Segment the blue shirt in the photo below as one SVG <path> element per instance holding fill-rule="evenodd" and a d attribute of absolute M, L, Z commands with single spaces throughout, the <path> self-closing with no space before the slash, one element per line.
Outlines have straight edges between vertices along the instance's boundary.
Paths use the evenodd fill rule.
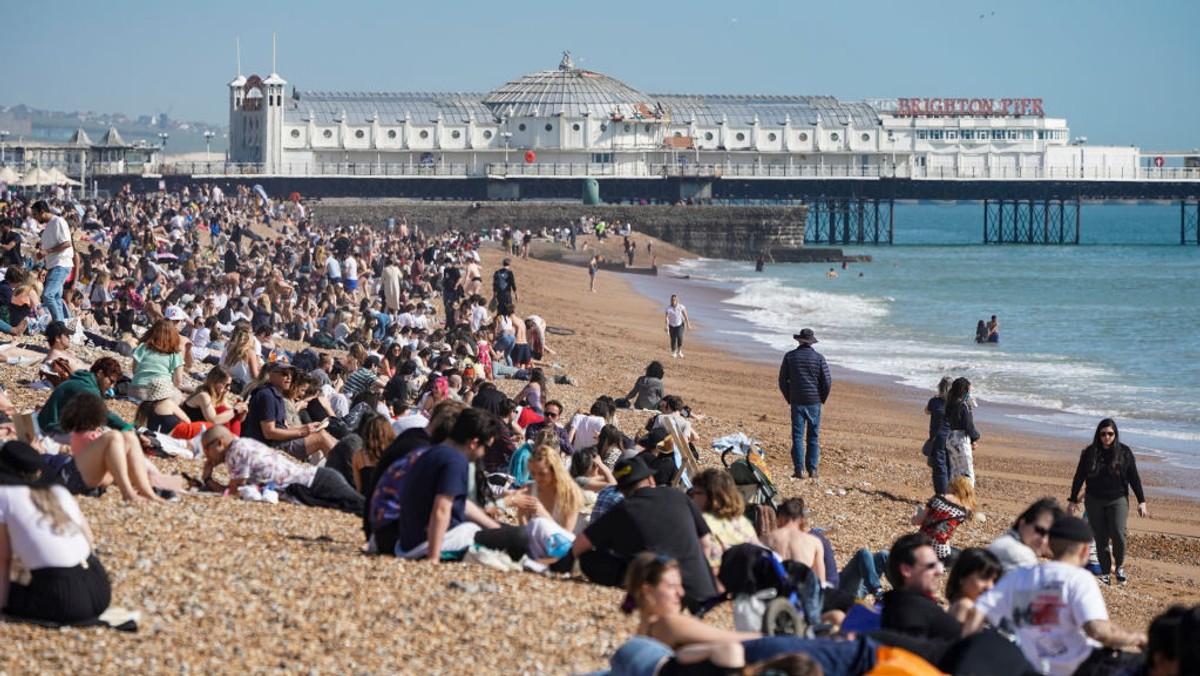
<path fill-rule="evenodd" d="M 279 442 L 266 439 L 262 431 L 262 421 L 273 421 L 278 430 L 285 426 L 286 409 L 283 399 L 274 386 L 268 384 L 261 387 L 254 392 L 248 405 L 246 418 L 242 428 L 242 436 L 256 440 L 271 446 L 277 446 Z"/>
<path fill-rule="evenodd" d="M 465 499 L 468 492 L 469 463 L 465 455 L 453 446 L 442 444 L 433 447 L 420 456 L 401 480 L 398 490 L 399 518 L 399 542 L 402 550 L 408 551 L 428 541 L 428 527 L 436 496 L 449 494 L 454 500 L 447 529 L 451 529 L 465 521 Z"/>

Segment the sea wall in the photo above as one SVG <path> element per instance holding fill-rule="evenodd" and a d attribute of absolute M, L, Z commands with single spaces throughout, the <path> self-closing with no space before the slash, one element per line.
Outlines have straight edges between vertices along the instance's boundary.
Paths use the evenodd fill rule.
<path fill-rule="evenodd" d="M 313 216 L 325 222 L 385 224 L 387 220 L 404 218 L 411 227 L 419 227 L 426 232 L 437 232 L 452 228 L 469 231 L 502 226 L 506 223 L 535 230 L 559 227 L 578 221 L 581 216 L 593 216 L 632 224 L 636 230 L 703 256 L 739 260 L 753 260 L 765 253 L 774 261 L 842 261 L 841 251 L 834 249 L 804 249 L 804 237 L 807 206 L 778 206 L 593 205 L 551 202 L 431 202 L 396 200 L 325 199 L 311 205 Z"/>

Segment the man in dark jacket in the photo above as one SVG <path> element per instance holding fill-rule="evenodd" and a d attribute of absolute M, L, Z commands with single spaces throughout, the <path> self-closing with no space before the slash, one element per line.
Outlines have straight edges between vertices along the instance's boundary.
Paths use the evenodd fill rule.
<path fill-rule="evenodd" d="M 818 436 L 822 405 L 829 395 L 832 382 L 826 359 L 811 347 L 817 340 L 812 329 L 806 328 L 793 335 L 799 346 L 785 355 L 780 368 L 778 387 L 791 408 L 792 432 L 792 458 L 794 470 L 793 477 L 801 479 L 806 468 L 811 479 L 818 478 L 819 445 Z"/>

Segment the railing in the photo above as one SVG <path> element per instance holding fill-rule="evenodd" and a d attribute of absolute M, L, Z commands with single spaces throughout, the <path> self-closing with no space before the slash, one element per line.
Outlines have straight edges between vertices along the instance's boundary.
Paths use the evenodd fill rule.
<path fill-rule="evenodd" d="M 287 163 L 269 175 L 298 176 L 392 177 L 575 177 L 668 178 L 825 179 L 1001 180 L 1161 181 L 1200 181 L 1200 167 L 1087 167 L 1082 170 L 1076 167 L 920 167 L 908 163 L 859 165 L 833 164 L 797 165 L 753 163 L 698 164 L 648 163 L 589 163 L 513 162 L 472 164 L 460 163 L 420 164 L 396 163 Z M 158 168 L 161 174 L 229 176 L 266 175 L 265 165 L 218 162 L 181 162 L 162 164 Z"/>

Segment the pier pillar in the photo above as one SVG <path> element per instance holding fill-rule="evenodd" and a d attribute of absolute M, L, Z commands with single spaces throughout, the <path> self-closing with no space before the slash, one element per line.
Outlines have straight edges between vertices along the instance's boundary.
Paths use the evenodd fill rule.
<path fill-rule="evenodd" d="M 874 245 L 894 243 L 894 201 L 890 199 L 866 198 L 833 198 L 818 196 L 805 200 L 809 208 L 805 240 L 808 244 Z"/>
<path fill-rule="evenodd" d="M 984 199 L 983 240 L 985 244 L 1078 244 L 1080 233 L 1080 204 L 1078 198 L 1071 200 L 1063 198 L 1052 199 L 1018 198 Z M 1073 235 L 1069 234 L 1068 227 L 1070 210 L 1074 211 L 1075 227 Z"/>
<path fill-rule="evenodd" d="M 1191 201 L 1184 199 L 1180 201 L 1180 244 L 1200 244 L 1200 197 Z"/>

